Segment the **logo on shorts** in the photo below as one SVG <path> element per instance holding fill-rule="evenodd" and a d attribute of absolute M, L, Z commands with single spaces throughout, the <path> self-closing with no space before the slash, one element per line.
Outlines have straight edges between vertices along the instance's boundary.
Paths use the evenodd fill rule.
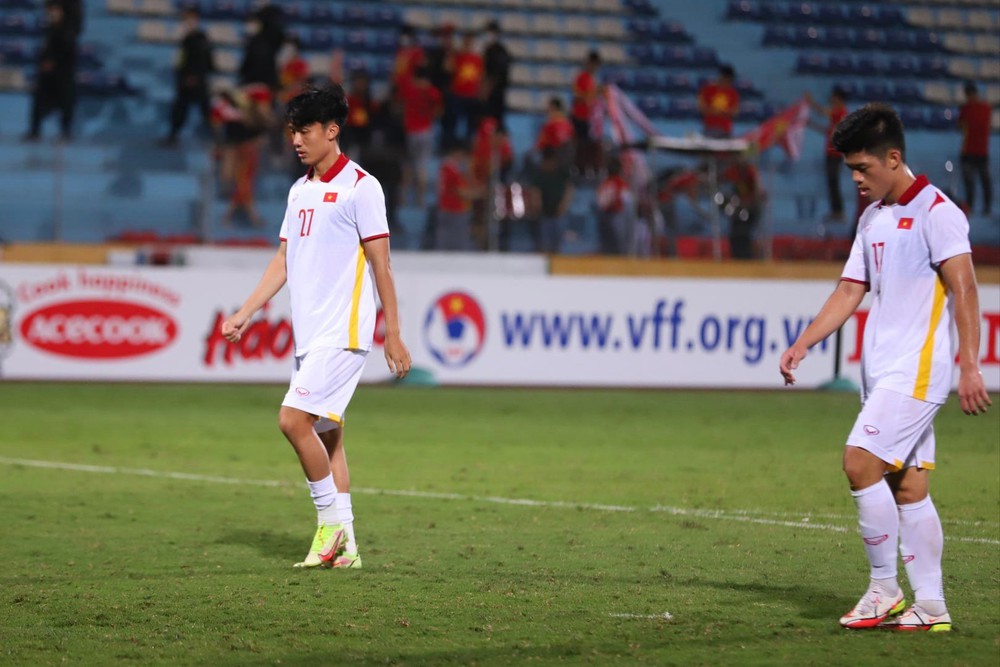
<path fill-rule="evenodd" d="M 870 436 L 875 436 L 880 434 L 880 430 L 876 427 L 871 425 L 864 425 L 863 429 L 866 434 Z"/>
<path fill-rule="evenodd" d="M 447 367 L 463 367 L 479 354 L 483 348 L 485 336 L 485 320 L 482 309 L 477 301 L 467 293 L 455 291 L 440 296 L 429 308 L 424 325 L 424 336 L 429 351 L 438 362 Z"/>
<path fill-rule="evenodd" d="M 310 391 L 308 389 L 301 387 L 296 387 L 294 390 L 297 395 L 304 397 L 310 395 Z"/>
<path fill-rule="evenodd" d="M 906 555 L 902 556 L 902 561 L 905 565 L 911 562 L 915 559 L 915 555 Z"/>
<path fill-rule="evenodd" d="M 888 540 L 889 536 L 886 534 L 878 536 L 872 537 L 864 537 L 863 539 L 865 543 L 872 546 L 876 546 L 881 544 Z"/>

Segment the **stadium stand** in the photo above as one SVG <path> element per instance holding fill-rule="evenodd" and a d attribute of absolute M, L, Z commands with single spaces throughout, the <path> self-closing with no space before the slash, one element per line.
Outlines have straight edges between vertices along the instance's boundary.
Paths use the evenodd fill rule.
<path fill-rule="evenodd" d="M 957 176 L 946 165 L 957 158 L 956 116 L 964 79 L 977 81 L 986 101 L 1000 105 L 1000 10 L 989 0 L 866 2 L 738 0 L 711 0 L 682 8 L 664 0 L 403 0 L 364 5 L 338 0 L 299 0 L 281 3 L 290 32 L 298 36 L 312 72 L 329 73 L 331 51 L 345 49 L 345 71 L 366 70 L 381 93 L 390 74 L 400 26 L 413 25 L 427 45 L 431 28 L 445 24 L 478 31 L 496 17 L 515 60 L 508 93 L 510 136 L 519 155 L 533 144 L 548 98 L 555 94 L 565 98 L 581 62 L 592 48 L 602 54 L 604 79 L 625 91 L 665 135 L 683 136 L 699 129 L 696 93 L 722 63 L 736 63 L 742 103 L 736 133 L 748 130 L 808 90 L 821 99 L 834 84 L 846 88 L 852 106 L 867 100 L 887 100 L 897 105 L 930 176 L 954 190 Z M 24 147 L 16 141 L 23 129 L 41 28 L 36 4 L 30 0 L 1 0 L 0 9 L 0 172 L 5 173 L 6 200 L 21 195 L 63 202 L 41 212 L 12 207 L 0 221 L 0 237 L 10 240 L 53 238 L 96 241 L 114 237 L 205 238 L 262 243 L 260 230 L 211 227 L 222 206 L 211 186 L 213 165 L 203 144 L 193 140 L 174 152 L 157 149 L 172 94 L 171 59 L 177 40 L 179 7 L 197 5 L 216 50 L 215 90 L 233 85 L 240 60 L 247 0 L 100 0 L 88 4 L 80 58 L 77 144 Z M 822 136 L 808 135 L 801 165 L 796 167 L 779 155 L 762 155 L 761 169 L 769 182 L 769 209 L 778 257 L 808 256 L 812 244 L 787 242 L 789 236 L 816 242 L 822 208 Z M 583 183 L 571 210 L 576 237 L 566 252 L 592 252 L 595 246 L 592 184 Z M 280 219 L 289 177 L 280 169 L 266 169 L 259 186 L 261 213 L 269 220 Z M 400 212 L 407 234 L 401 243 L 415 248 L 427 213 L 406 204 Z M 1000 246 L 998 220 L 982 220 L 974 230 L 977 241 Z M 705 251 L 701 242 L 677 244 L 680 255 Z M 655 170 L 675 164 L 661 156 L 649 156 Z M 685 231 L 705 235 L 704 227 L 689 219 Z M 824 228 L 822 234 L 845 236 L 849 231 Z M 840 238 L 829 246 L 841 253 Z"/>

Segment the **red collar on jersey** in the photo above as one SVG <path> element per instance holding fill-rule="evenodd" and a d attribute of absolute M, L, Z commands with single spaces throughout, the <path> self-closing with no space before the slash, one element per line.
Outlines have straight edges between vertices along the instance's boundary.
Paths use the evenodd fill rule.
<path fill-rule="evenodd" d="M 328 171 L 321 176 L 320 180 L 325 183 L 329 182 L 340 173 L 349 161 L 349 158 L 342 152 L 338 158 Z M 310 168 L 307 173 L 307 179 L 311 180 L 313 176 L 313 168 Z"/>
<path fill-rule="evenodd" d="M 897 201 L 898 205 L 906 205 L 910 203 L 924 187 L 929 186 L 929 181 L 925 175 L 918 175 L 912 185 L 901 195 Z"/>

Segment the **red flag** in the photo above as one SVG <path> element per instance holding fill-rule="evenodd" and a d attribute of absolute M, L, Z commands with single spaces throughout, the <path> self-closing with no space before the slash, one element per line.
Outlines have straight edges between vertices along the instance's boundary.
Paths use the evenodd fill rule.
<path fill-rule="evenodd" d="M 337 201 L 337 192 L 328 192 L 324 194 L 323 202 L 328 203 L 332 203 Z"/>
<path fill-rule="evenodd" d="M 913 225 L 914 219 L 912 218 L 901 218 L 898 223 L 897 227 L 898 229 L 911 230 Z"/>
<path fill-rule="evenodd" d="M 781 145 L 791 159 L 797 160 L 800 155 L 805 133 L 805 129 L 809 116 L 809 104 L 804 98 L 767 120 L 744 136 L 746 140 L 755 146 L 757 150 L 762 151 L 775 145 Z"/>

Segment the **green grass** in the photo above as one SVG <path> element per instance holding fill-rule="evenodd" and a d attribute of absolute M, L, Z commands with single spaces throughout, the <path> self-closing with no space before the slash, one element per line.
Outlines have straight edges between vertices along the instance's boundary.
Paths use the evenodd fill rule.
<path fill-rule="evenodd" d="M 933 477 L 933 494 L 946 526 L 945 581 L 956 629 L 951 635 L 848 633 L 836 621 L 864 590 L 868 571 L 840 465 L 842 443 L 857 410 L 856 396 L 799 392 L 652 392 L 360 388 L 349 412 L 347 439 L 363 571 L 299 571 L 290 567 L 307 549 L 315 517 L 296 460 L 275 426 L 282 387 L 4 383 L 0 390 L 0 506 L 4 520 L 0 549 L 0 664 L 427 665 L 591 664 L 596 665 L 997 665 L 1000 640 L 1000 455 L 1000 424 L 995 416 L 965 418 L 952 401 L 938 416 L 938 468 Z M 276 486 L 137 474 L 134 469 L 281 482 Z M 112 473 L 12 465 L 15 458 L 116 468 Z M 611 614 L 658 615 L 668 611 L 674 619 L 616 617 Z M 500 499 L 531 499 L 540 504 L 511 504 Z M 631 511 L 599 509 L 597 504 L 628 507 Z"/>

